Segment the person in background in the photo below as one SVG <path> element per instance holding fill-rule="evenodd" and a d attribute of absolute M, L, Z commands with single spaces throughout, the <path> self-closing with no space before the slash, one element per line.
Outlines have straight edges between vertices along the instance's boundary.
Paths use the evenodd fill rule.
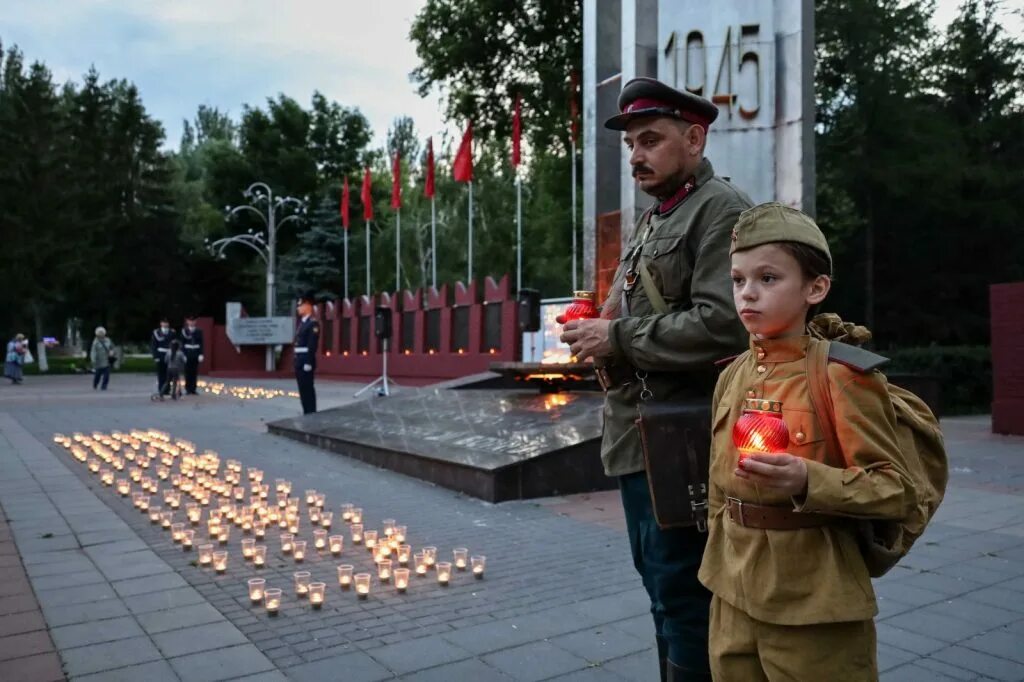
<path fill-rule="evenodd" d="M 184 353 L 187 359 L 184 372 L 185 376 L 185 394 L 192 395 L 197 395 L 197 380 L 199 364 L 203 362 L 204 356 L 204 346 L 203 331 L 196 326 L 196 318 L 193 314 L 185 317 L 185 325 L 180 334 Z"/>
<path fill-rule="evenodd" d="M 26 345 L 26 339 L 24 334 L 18 333 L 12 340 L 8 342 L 6 349 L 4 377 L 11 379 L 12 384 L 21 384 L 23 381 L 23 367 L 25 359 Z"/>
<path fill-rule="evenodd" d="M 95 337 L 90 350 L 90 359 L 93 365 L 94 370 L 93 387 L 95 391 L 98 387 L 105 391 L 108 387 L 111 369 L 116 359 L 113 343 L 108 337 L 104 327 L 100 326 L 95 329 Z"/>
<path fill-rule="evenodd" d="M 294 366 L 303 414 L 316 413 L 316 396 L 314 382 L 314 376 L 316 365 L 316 353 L 318 348 L 320 328 L 319 323 L 314 316 L 315 294 L 311 291 L 301 296 L 298 302 L 297 311 L 300 317 L 300 322 L 296 331 L 294 345 Z"/>
<path fill-rule="evenodd" d="M 170 394 L 173 400 L 177 400 L 180 394 L 180 382 L 182 374 L 184 373 L 187 362 L 187 358 L 185 354 L 181 349 L 181 343 L 176 339 L 171 342 L 167 353 L 165 362 L 166 368 L 166 384 L 161 392 L 161 399 L 163 394 Z"/>
<path fill-rule="evenodd" d="M 156 363 L 157 383 L 157 392 L 162 395 L 165 388 L 169 385 L 167 379 L 167 361 L 170 344 L 175 338 L 175 331 L 170 327 L 168 318 L 164 317 L 160 319 L 160 326 L 154 330 L 151 336 L 151 354 Z"/>

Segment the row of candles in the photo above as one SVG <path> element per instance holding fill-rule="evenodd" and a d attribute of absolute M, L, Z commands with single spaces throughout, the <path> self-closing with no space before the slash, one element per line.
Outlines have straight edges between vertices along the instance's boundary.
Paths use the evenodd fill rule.
<path fill-rule="evenodd" d="M 249 468 L 250 498 L 248 506 L 232 503 L 245 500 L 246 487 L 240 486 L 242 463 L 228 459 L 221 478 L 219 454 L 209 451 L 196 456 L 194 444 L 181 438 L 172 442 L 168 433 L 152 430 L 92 434 L 92 438 L 76 432 L 71 438 L 56 433 L 53 440 L 68 450 L 107 486 L 113 486 L 122 497 L 131 495 L 133 506 L 148 515 L 150 521 L 170 531 L 172 540 L 188 552 L 196 545 L 195 530 L 175 520 L 175 511 L 181 507 L 182 495 L 188 495 L 195 501 L 185 504 L 186 519 L 194 527 L 202 522 L 203 507 L 209 507 L 215 495 L 221 498 L 208 512 L 207 530 L 210 540 L 227 546 L 232 523 L 256 537 L 241 539 L 242 557 L 259 569 L 266 565 L 267 546 L 255 543 L 265 537 L 267 526 L 279 525 L 282 554 L 289 555 L 299 564 L 306 559 L 307 541 L 296 539 L 299 528 L 298 498 L 290 497 L 292 484 L 284 479 L 275 480 L 276 504 L 269 504 L 269 485 L 263 483 L 263 471 Z M 349 526 L 353 545 L 363 544 L 374 557 L 379 582 L 393 584 L 398 593 L 405 593 L 409 587 L 410 557 L 417 577 L 435 569 L 439 585 L 448 586 L 454 568 L 460 572 L 470 568 L 475 578 L 483 579 L 487 557 L 470 555 L 467 548 L 455 548 L 452 562 L 437 561 L 437 547 L 425 547 L 415 554 L 405 542 L 407 527 L 385 518 L 383 539 L 376 530 L 365 530 L 362 523 L 363 510 L 348 502 L 341 506 L 342 518 Z M 325 509 L 326 495 L 309 489 L 305 496 L 311 523 L 321 526 L 313 531 L 313 548 L 339 557 L 344 549 L 343 535 L 329 535 L 334 513 Z M 360 599 L 369 597 L 371 573 L 356 573 L 352 564 L 337 566 L 338 582 L 343 591 L 353 587 Z M 307 598 L 314 609 L 324 603 L 326 584 L 310 580 L 310 573 L 301 570 L 295 574 L 296 595 Z M 281 591 L 266 587 L 261 577 L 249 580 L 249 595 L 254 604 L 263 601 L 269 614 L 276 614 L 280 606 Z M 215 549 L 212 542 L 198 545 L 197 564 L 225 574 L 228 564 L 228 551 Z M 161 492 L 158 482 L 145 474 L 158 459 L 157 479 L 170 481 L 174 488 L 162 490 L 165 509 L 151 504 L 151 495 Z M 116 478 L 114 471 L 122 471 L 128 466 L 129 477 Z M 132 491 L 132 482 L 139 483 L 143 490 Z"/>
<path fill-rule="evenodd" d="M 299 394 L 295 391 L 287 391 L 280 389 L 270 389 L 258 386 L 232 385 L 231 386 L 218 382 L 208 382 L 200 379 L 197 383 L 197 387 L 203 391 L 215 395 L 227 394 L 242 400 L 261 400 L 285 397 L 298 398 Z"/>

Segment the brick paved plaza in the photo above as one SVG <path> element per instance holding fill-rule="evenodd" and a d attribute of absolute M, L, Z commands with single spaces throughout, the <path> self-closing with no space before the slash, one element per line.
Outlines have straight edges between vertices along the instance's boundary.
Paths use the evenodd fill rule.
<path fill-rule="evenodd" d="M 220 680 L 639 680 L 658 679 L 647 599 L 630 561 L 616 492 L 493 505 L 266 433 L 265 422 L 300 412 L 297 399 L 246 400 L 208 394 L 183 402 L 150 403 L 150 377 L 115 375 L 107 393 L 93 393 L 88 377 L 30 377 L 22 387 L 0 386 L 0 680 Z M 1024 439 L 989 435 L 987 416 L 943 420 L 951 455 L 951 485 L 936 522 L 902 565 L 877 583 L 881 612 L 878 620 L 879 654 L 884 680 L 1023 680 L 1024 669 Z M 195 565 L 195 552 L 185 552 L 161 529 L 52 441 L 53 433 L 125 431 L 156 428 L 251 467 L 261 468 L 271 486 L 278 477 L 293 482 L 293 496 L 311 488 L 323 493 L 347 542 L 341 558 L 313 551 L 301 566 L 280 552 L 277 528 L 267 530 L 268 566 L 260 571 L 241 559 L 239 528 L 232 528 L 228 570 L 222 575 Z M 454 546 L 488 556 L 484 581 L 458 571 L 444 588 L 431 576 L 413 579 L 405 596 L 373 579 L 371 596 L 363 602 L 337 586 L 335 566 L 343 562 L 369 572 L 374 565 L 366 549 L 351 544 L 338 509 L 346 501 L 363 508 L 366 529 L 378 529 L 386 517 L 406 525 L 412 547 L 437 546 L 440 560 L 450 559 Z M 284 592 L 282 611 L 275 619 L 249 601 L 246 580 L 257 575 Z M 325 606 L 317 612 L 293 594 L 291 575 L 302 569 L 328 584 Z M 354 386 L 320 382 L 321 409 L 350 401 Z M 294 389 L 288 381 L 250 381 L 263 387 Z M 313 540 L 304 508 L 301 539 Z"/>

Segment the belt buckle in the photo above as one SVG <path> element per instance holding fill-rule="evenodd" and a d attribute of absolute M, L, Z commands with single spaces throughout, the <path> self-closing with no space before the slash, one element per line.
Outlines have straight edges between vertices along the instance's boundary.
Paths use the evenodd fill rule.
<path fill-rule="evenodd" d="M 726 497 L 727 502 L 731 502 L 738 510 L 738 521 L 734 519 L 741 527 L 746 527 L 743 509 L 744 504 L 742 500 L 738 498 L 734 497 Z"/>
<path fill-rule="evenodd" d="M 635 270 L 631 269 L 625 273 L 623 287 L 623 291 L 628 291 L 632 290 L 638 277 L 638 273 Z"/>

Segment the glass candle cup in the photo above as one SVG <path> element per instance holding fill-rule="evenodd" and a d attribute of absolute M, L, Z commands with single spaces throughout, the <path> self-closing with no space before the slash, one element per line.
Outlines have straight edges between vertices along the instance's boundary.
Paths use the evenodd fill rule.
<path fill-rule="evenodd" d="M 398 546 L 397 555 L 397 560 L 400 565 L 405 566 L 409 563 L 412 551 L 410 545 L 406 544 L 402 544 Z"/>
<path fill-rule="evenodd" d="M 263 539 L 265 536 L 265 529 L 266 527 L 264 521 L 258 519 L 254 519 L 252 527 L 253 536 L 257 539 Z"/>
<path fill-rule="evenodd" d="M 185 523 L 173 523 L 170 528 L 171 532 L 172 541 L 176 543 L 180 543 L 182 539 L 183 535 L 184 527 Z"/>
<path fill-rule="evenodd" d="M 276 616 L 280 607 L 282 596 L 282 590 L 279 588 L 267 588 L 265 591 L 265 606 L 269 615 Z"/>
<path fill-rule="evenodd" d="M 391 580 L 392 567 L 392 563 L 390 559 L 382 559 L 378 564 L 378 577 L 381 582 L 387 582 Z"/>
<path fill-rule="evenodd" d="M 418 552 L 414 554 L 414 566 L 416 574 L 421 577 L 427 574 L 428 567 L 425 555 L 423 552 Z"/>
<path fill-rule="evenodd" d="M 405 542 L 407 533 L 407 526 L 403 525 L 396 525 L 394 529 L 393 539 L 397 541 L 400 544 Z"/>
<path fill-rule="evenodd" d="M 456 569 L 460 571 L 466 570 L 468 563 L 468 548 L 455 548 L 453 551 L 453 562 Z"/>
<path fill-rule="evenodd" d="M 341 505 L 342 519 L 344 522 L 349 523 L 351 522 L 352 511 L 354 507 L 354 505 L 350 503 L 345 503 Z"/>
<path fill-rule="evenodd" d="M 212 553 L 213 567 L 217 573 L 222 573 L 226 572 L 228 561 L 228 551 L 215 551 Z"/>
<path fill-rule="evenodd" d="M 436 562 L 437 547 L 428 546 L 423 548 L 424 560 L 428 568 L 432 568 Z"/>
<path fill-rule="evenodd" d="M 261 568 L 265 566 L 266 562 L 266 551 L 267 549 L 265 545 L 257 545 L 253 547 L 253 558 L 252 556 L 253 563 L 256 568 Z"/>
<path fill-rule="evenodd" d="M 327 548 L 327 531 L 322 529 L 314 530 L 314 545 L 315 549 L 320 550 Z"/>
<path fill-rule="evenodd" d="M 194 535 L 195 531 L 192 529 L 185 529 L 182 533 L 182 538 L 181 542 L 183 551 L 189 551 L 192 549 L 194 541 Z"/>
<path fill-rule="evenodd" d="M 336 556 L 342 553 L 344 541 L 342 535 L 333 535 L 328 538 L 330 553 Z"/>
<path fill-rule="evenodd" d="M 376 545 L 377 541 L 377 536 L 378 534 L 376 530 L 366 530 L 363 535 L 363 541 L 367 549 L 372 552 Z"/>
<path fill-rule="evenodd" d="M 304 562 L 307 542 L 303 540 L 297 540 L 293 542 L 293 547 L 292 552 L 294 560 L 298 563 Z"/>
<path fill-rule="evenodd" d="M 337 570 L 339 585 L 343 590 L 347 590 L 351 587 L 353 580 L 354 565 L 342 564 L 337 567 Z"/>
<path fill-rule="evenodd" d="M 300 597 L 305 597 L 308 593 L 311 574 L 307 571 L 301 571 L 293 573 L 294 584 L 296 595 Z"/>
<path fill-rule="evenodd" d="M 311 582 L 309 585 L 309 598 L 312 608 L 317 609 L 321 608 L 325 599 L 326 584 L 322 582 Z"/>
<path fill-rule="evenodd" d="M 250 538 L 246 538 L 241 540 L 241 546 L 243 558 L 246 560 L 251 560 L 253 555 L 255 544 L 255 540 Z"/>
<path fill-rule="evenodd" d="M 252 603 L 258 603 L 262 601 L 264 594 L 266 581 L 262 578 L 253 578 L 248 580 L 248 584 L 249 596 Z"/>
<path fill-rule="evenodd" d="M 333 519 L 333 512 L 327 511 L 321 511 L 319 515 L 319 522 L 322 528 L 327 529 L 331 527 Z"/>
<path fill-rule="evenodd" d="M 477 555 L 472 557 L 471 556 L 472 573 L 476 579 L 482 579 L 484 575 L 486 563 L 486 557 L 482 555 Z"/>
<path fill-rule="evenodd" d="M 370 591 L 370 583 L 371 575 L 368 573 L 359 573 L 354 576 L 355 588 L 359 599 L 367 599 Z"/>
<path fill-rule="evenodd" d="M 229 542 L 231 526 L 227 525 L 224 525 L 219 528 L 219 531 L 217 537 L 219 544 L 225 545 Z"/>
<path fill-rule="evenodd" d="M 361 544 L 363 540 L 363 528 L 362 524 L 356 523 L 351 524 L 351 538 L 353 544 Z"/>
<path fill-rule="evenodd" d="M 410 572 L 408 568 L 396 568 L 394 571 L 394 581 L 396 589 L 399 593 L 405 593 L 408 587 Z"/>
<path fill-rule="evenodd" d="M 161 527 L 165 529 L 169 529 L 173 521 L 174 515 L 173 511 L 163 511 L 160 515 L 160 523 Z"/>
<path fill-rule="evenodd" d="M 351 514 L 351 522 L 354 524 L 362 524 L 363 508 L 353 507 Z"/>
<path fill-rule="evenodd" d="M 447 586 L 449 583 L 451 575 L 452 566 L 451 562 L 437 562 L 436 566 L 437 568 L 437 578 L 439 583 L 443 586 Z"/>
<path fill-rule="evenodd" d="M 281 549 L 282 553 L 288 554 L 292 552 L 294 544 L 294 535 L 287 533 L 280 534 Z"/>
<path fill-rule="evenodd" d="M 386 538 L 390 538 L 394 534 L 395 519 L 384 519 L 382 523 L 383 523 L 383 533 Z"/>
<path fill-rule="evenodd" d="M 198 546 L 198 562 L 200 566 L 209 566 L 212 562 L 213 544 L 202 544 Z"/>

